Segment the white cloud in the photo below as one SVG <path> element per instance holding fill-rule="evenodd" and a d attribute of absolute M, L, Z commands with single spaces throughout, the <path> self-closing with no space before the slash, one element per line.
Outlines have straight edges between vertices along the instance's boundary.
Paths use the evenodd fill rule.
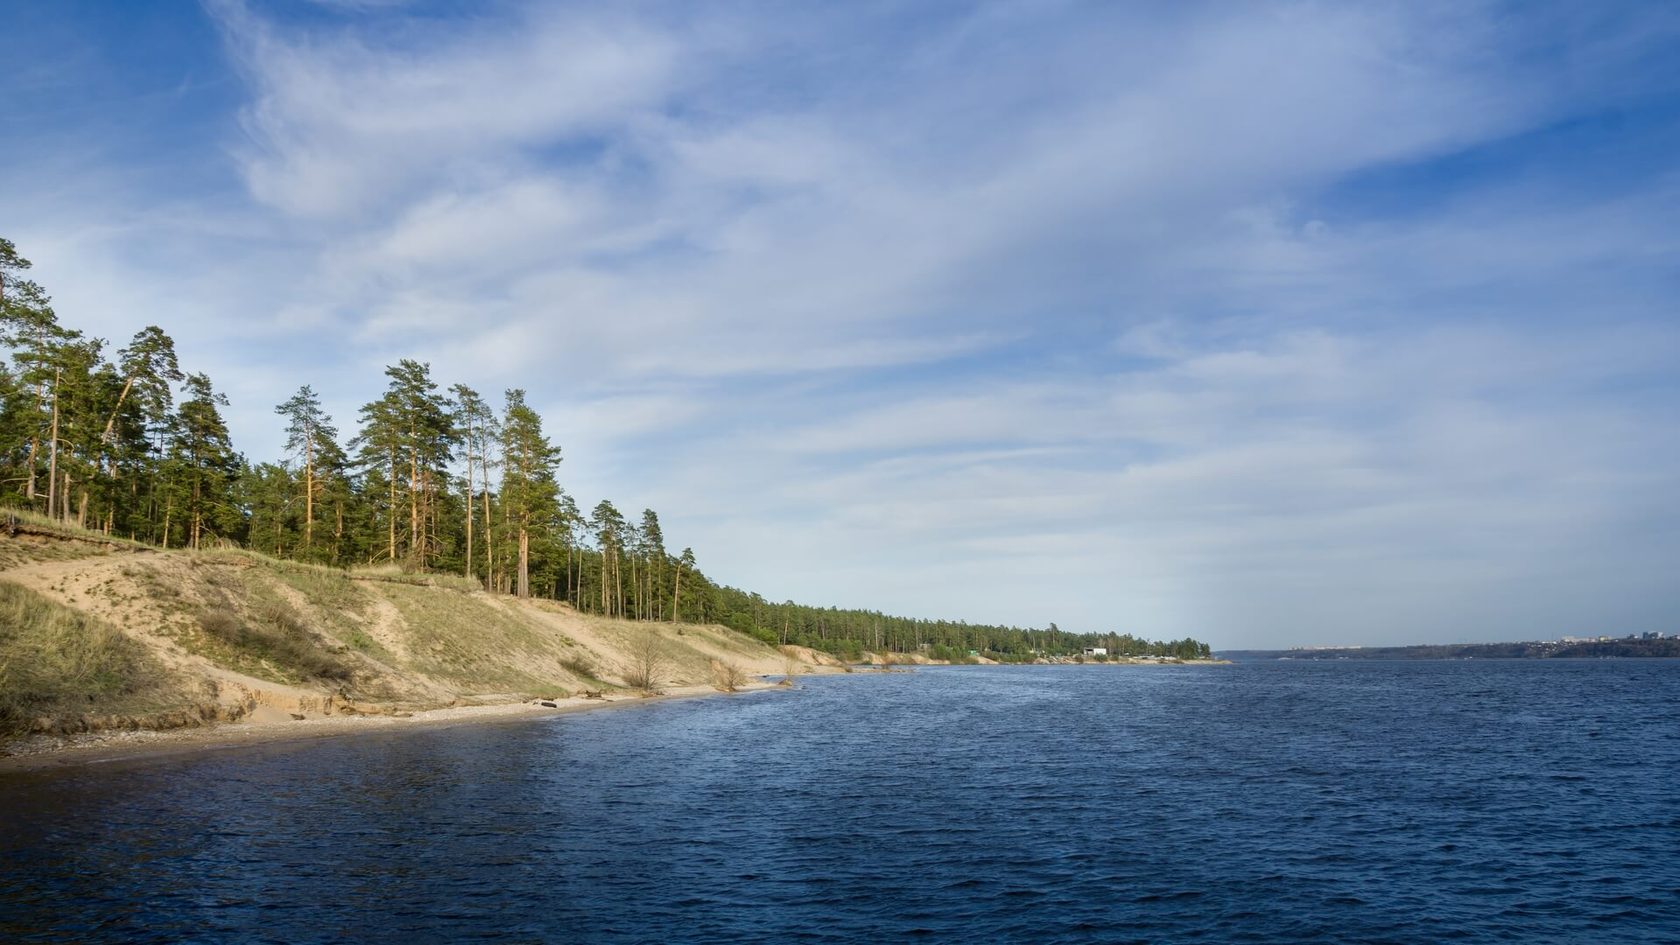
<path fill-rule="evenodd" d="M 338 18 L 299 27 L 226 0 L 210 5 L 249 93 L 228 159 L 246 198 L 157 203 L 124 196 L 118 221 L 41 197 L 19 239 L 53 275 L 69 319 L 121 337 L 150 320 L 166 324 L 235 396 L 239 440 L 259 459 L 278 445 L 268 408 L 304 381 L 324 391 L 346 431 L 390 360 L 412 356 L 489 394 L 526 386 L 566 450 L 565 478 L 580 498 L 659 508 L 674 543 L 693 545 L 713 575 L 775 595 L 966 617 L 1210 636 L 1222 644 L 1513 634 L 1605 619 L 1641 620 L 1676 602 L 1653 566 L 1675 553 L 1663 486 L 1680 474 L 1680 448 L 1662 433 L 1680 349 L 1671 316 L 1675 188 L 1658 178 L 1620 192 L 1522 175 L 1472 184 L 1414 183 L 1428 205 L 1391 207 L 1357 192 L 1360 179 L 1546 126 L 1633 80 L 1619 72 L 1662 34 L 1569 13 L 1579 54 L 1559 76 L 1510 16 L 1477 4 L 1087 6 L 990 4 L 949 23 L 854 7 L 792 15 L 723 8 L 577 12 L 532 3 L 438 21 Z M 1626 592 L 1583 591 L 1584 574 Z"/>
<path fill-rule="evenodd" d="M 296 36 L 256 16 L 235 0 L 224 0 L 213 8 L 257 94 L 243 116 L 252 144 L 241 151 L 241 163 L 256 197 L 287 213 L 336 219 L 381 208 L 404 186 L 494 179 L 526 149 L 567 143 L 616 130 L 627 111 L 655 103 L 669 91 L 677 49 L 668 39 L 642 30 L 631 20 L 535 10 L 513 20 L 457 21 L 441 27 L 441 35 L 352 31 Z"/>

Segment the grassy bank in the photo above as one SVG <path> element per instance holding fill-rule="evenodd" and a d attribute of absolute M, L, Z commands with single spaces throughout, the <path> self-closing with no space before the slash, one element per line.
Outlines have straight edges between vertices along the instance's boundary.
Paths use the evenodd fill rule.
<path fill-rule="evenodd" d="M 455 576 L 405 574 L 392 569 L 344 570 L 278 560 L 243 550 L 158 550 L 53 523 L 20 517 L 0 538 L 0 733 L 84 731 L 104 727 L 168 727 L 205 720 L 316 718 L 354 714 L 386 714 L 580 694 L 642 693 L 696 686 L 731 688 L 747 676 L 814 671 L 823 660 L 812 653 L 790 654 L 725 627 L 628 621 L 581 615 L 564 604 L 490 594 Z"/>
<path fill-rule="evenodd" d="M 41 594 L 0 579 L 0 734 L 13 734 L 33 729 L 44 720 L 84 714 L 95 707 L 105 714 L 142 713 L 157 708 L 169 686 L 169 675 L 144 647 L 105 622 L 59 604 Z"/>

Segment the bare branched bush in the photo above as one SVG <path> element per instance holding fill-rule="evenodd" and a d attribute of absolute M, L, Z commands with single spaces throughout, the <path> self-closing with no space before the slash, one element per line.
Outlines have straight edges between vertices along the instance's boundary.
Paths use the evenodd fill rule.
<path fill-rule="evenodd" d="M 710 663 L 716 688 L 724 692 L 736 692 L 747 683 L 747 675 L 739 666 L 725 661 L 714 659 Z"/>
<path fill-rule="evenodd" d="M 643 628 L 631 639 L 628 653 L 630 664 L 623 677 L 627 686 L 639 690 L 648 696 L 654 694 L 667 670 L 669 659 L 666 642 L 653 628 Z"/>

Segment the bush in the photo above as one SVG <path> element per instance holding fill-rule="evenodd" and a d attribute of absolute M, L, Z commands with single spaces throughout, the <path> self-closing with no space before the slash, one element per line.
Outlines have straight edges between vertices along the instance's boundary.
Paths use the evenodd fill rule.
<path fill-rule="evenodd" d="M 710 663 L 713 675 L 715 688 L 725 692 L 736 692 L 747 683 L 747 675 L 739 666 L 725 661 L 714 659 Z"/>
<path fill-rule="evenodd" d="M 669 659 L 664 639 L 651 628 L 642 628 L 630 642 L 629 650 L 630 666 L 623 676 L 626 685 L 650 695 L 655 692 L 665 671 Z"/>

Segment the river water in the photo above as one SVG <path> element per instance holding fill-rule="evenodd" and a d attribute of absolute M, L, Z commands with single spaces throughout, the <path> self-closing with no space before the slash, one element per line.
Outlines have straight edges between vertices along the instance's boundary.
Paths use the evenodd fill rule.
<path fill-rule="evenodd" d="M 0 941 L 109 942 L 1103 942 L 1680 942 L 1680 661 L 1256 663 L 1217 667 L 977 667 L 806 679 L 796 689 L 529 720 L 211 751 L 193 756 L 0 776 Z"/>

